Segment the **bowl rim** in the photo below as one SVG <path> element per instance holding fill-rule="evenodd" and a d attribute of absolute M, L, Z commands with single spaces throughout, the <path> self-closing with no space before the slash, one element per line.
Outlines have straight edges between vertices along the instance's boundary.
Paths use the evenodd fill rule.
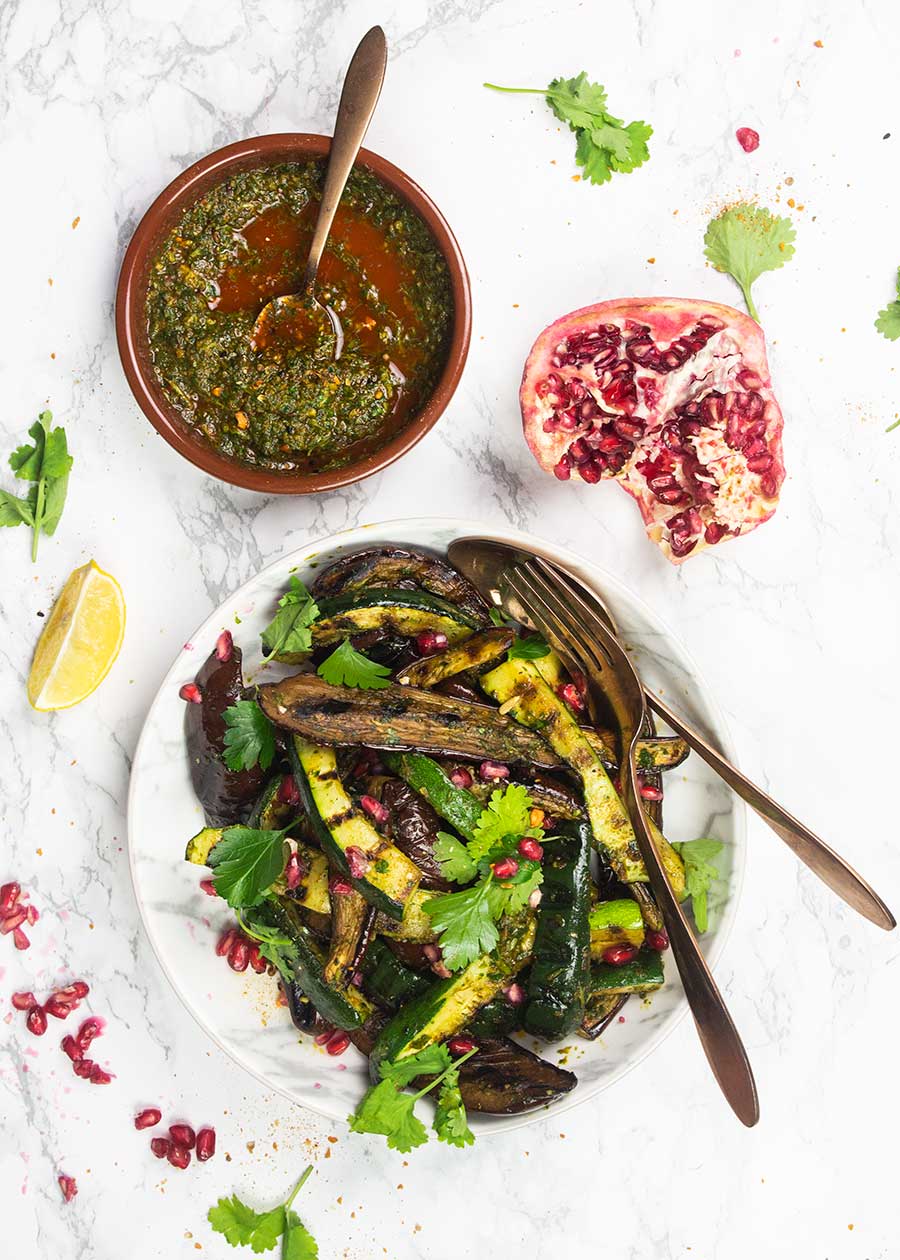
<path fill-rule="evenodd" d="M 154 251 L 185 209 L 208 189 L 236 171 L 329 154 L 331 137 L 308 132 L 280 132 L 246 138 L 212 151 L 182 171 L 158 194 L 141 218 L 125 251 L 117 282 L 115 302 L 115 328 L 120 361 L 133 397 L 156 431 L 181 455 L 206 473 L 232 485 L 269 494 L 310 494 L 341 488 L 383 470 L 417 444 L 436 424 L 455 392 L 466 363 L 471 338 L 472 318 L 471 286 L 463 255 L 448 222 L 427 193 L 403 170 L 371 150 L 360 148 L 358 161 L 401 197 L 425 222 L 448 266 L 454 306 L 453 324 L 446 362 L 430 398 L 408 426 L 376 451 L 341 468 L 317 473 L 279 473 L 240 463 L 203 444 L 166 398 L 148 367 L 149 352 L 144 320 L 147 270 Z"/>
<path fill-rule="evenodd" d="M 530 546 L 549 559 L 557 559 L 592 584 L 597 574 L 613 589 L 624 593 L 637 609 L 659 625 L 667 640 L 677 642 L 679 650 L 693 677 L 700 680 L 703 698 L 714 723 L 714 732 L 725 755 L 737 764 L 737 753 L 724 710 L 702 675 L 692 654 L 665 619 L 615 574 L 565 546 L 553 543 L 506 523 L 496 525 L 470 518 L 416 516 L 354 526 L 311 540 L 268 563 L 225 597 L 200 624 L 188 641 L 197 642 L 206 627 L 214 623 L 222 606 L 233 601 L 244 588 L 281 566 L 307 564 L 337 550 L 354 534 L 363 546 L 366 535 L 402 538 L 408 529 L 442 528 L 460 537 L 476 534 L 510 544 Z M 179 1000 L 204 1033 L 229 1058 L 268 1089 L 277 1092 L 294 1105 L 306 1107 L 314 1113 L 334 1122 L 335 1113 L 311 1099 L 301 1099 L 245 1060 L 230 1044 L 207 1025 L 161 954 L 140 889 L 132 824 L 136 806 L 135 769 L 140 763 L 144 742 L 151 740 L 150 719 L 165 694 L 166 684 L 179 667 L 180 659 L 177 655 L 161 680 L 148 708 L 133 755 L 126 810 L 128 860 L 133 892 L 143 927 L 157 962 Z M 620 1082 L 664 1042 L 690 1011 L 683 992 L 677 1004 L 659 1028 L 651 1032 L 642 1046 L 608 1078 L 582 1090 L 577 1088 L 550 1106 L 516 1115 L 484 1117 L 489 1122 L 478 1126 L 478 1137 L 513 1131 L 572 1110 Z M 731 937 L 742 896 L 747 866 L 747 807 L 741 799 L 734 796 L 732 894 L 724 904 L 714 940 L 705 956 L 712 971 L 716 971 Z"/>

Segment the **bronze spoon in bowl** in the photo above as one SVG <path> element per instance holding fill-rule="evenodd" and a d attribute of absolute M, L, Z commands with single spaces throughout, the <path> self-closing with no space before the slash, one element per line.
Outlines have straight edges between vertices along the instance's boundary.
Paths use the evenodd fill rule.
<path fill-rule="evenodd" d="M 318 300 L 315 294 L 317 272 L 342 194 L 366 133 L 380 95 L 387 63 L 387 46 L 383 29 L 376 25 L 363 37 L 352 58 L 345 77 L 334 129 L 321 201 L 303 278 L 303 287 L 299 293 L 280 296 L 267 303 L 257 316 L 252 335 L 252 348 L 260 350 L 286 343 L 301 344 L 327 351 L 331 358 L 339 358 L 343 342 L 343 332 L 336 312 Z"/>

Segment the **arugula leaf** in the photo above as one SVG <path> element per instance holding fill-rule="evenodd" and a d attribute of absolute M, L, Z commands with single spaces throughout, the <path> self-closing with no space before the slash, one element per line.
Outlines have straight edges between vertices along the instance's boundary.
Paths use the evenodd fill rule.
<path fill-rule="evenodd" d="M 262 643 L 269 656 L 276 657 L 282 654 L 303 655 L 312 649 L 311 625 L 319 615 L 319 609 L 312 597 L 298 577 L 291 575 L 288 590 L 279 600 L 279 611 L 261 634 Z"/>
<path fill-rule="evenodd" d="M 608 113 L 606 91 L 600 84 L 589 82 L 585 71 L 571 79 L 553 79 L 546 89 L 509 88 L 485 82 L 484 87 L 503 92 L 543 95 L 556 117 L 568 124 L 576 136 L 576 163 L 583 168 L 584 177 L 592 183 L 601 184 L 609 180 L 613 172 L 629 173 L 649 159 L 648 141 L 653 128 L 641 120 L 627 124 Z"/>
<path fill-rule="evenodd" d="M 68 451 L 65 431 L 62 427 L 51 428 L 52 413 L 44 410 L 28 431 L 33 444 L 21 444 L 9 457 L 9 464 L 18 479 L 34 482 L 24 499 L 0 490 L 0 526 L 28 525 L 33 530 L 32 561 L 36 560 L 40 532 L 50 536 L 55 532 L 62 514 L 67 492 L 69 474 L 73 461 Z"/>
<path fill-rule="evenodd" d="M 722 880 L 722 876 L 712 861 L 723 849 L 723 842 L 710 838 L 699 838 L 694 840 L 673 844 L 673 848 L 678 852 L 684 862 L 686 895 L 691 897 L 693 914 L 697 930 L 702 933 L 708 929 L 708 891 L 713 884 Z"/>
<path fill-rule="evenodd" d="M 289 827 L 279 830 L 258 830 L 239 825 L 223 829 L 222 838 L 209 853 L 209 864 L 213 869 L 216 892 L 233 908 L 252 907 L 260 903 L 285 866 L 285 835 Z"/>
<path fill-rule="evenodd" d="M 550 646 L 542 636 L 537 634 L 521 639 L 516 639 L 509 649 L 507 655 L 507 659 L 523 659 L 528 660 L 541 658 L 549 654 L 551 650 Z"/>
<path fill-rule="evenodd" d="M 389 686 L 390 669 L 371 660 L 363 654 L 354 649 L 349 639 L 345 639 L 318 667 L 317 674 L 331 685 L 343 685 L 363 689 L 380 689 Z"/>
<path fill-rule="evenodd" d="M 443 831 L 439 831 L 434 846 L 434 854 L 441 867 L 441 873 L 445 879 L 462 884 L 471 882 L 477 874 L 477 866 L 470 856 L 467 847 L 455 837 Z"/>
<path fill-rule="evenodd" d="M 482 813 L 475 827 L 475 835 L 468 847 L 470 856 L 477 862 L 484 857 L 494 845 L 511 835 L 521 838 L 524 834 L 537 835 L 537 830 L 530 828 L 530 813 L 532 802 L 525 787 L 521 785 L 510 785 L 504 789 L 494 791 L 487 807 Z"/>
<path fill-rule="evenodd" d="M 429 1045 L 423 1049 L 396 1062 L 384 1061 L 380 1067 L 382 1079 L 390 1080 L 399 1087 L 403 1087 L 420 1075 L 442 1075 L 454 1064 L 446 1045 Z"/>
<path fill-rule="evenodd" d="M 388 1147 L 406 1153 L 427 1142 L 427 1132 L 424 1125 L 414 1114 L 414 1106 L 419 1095 L 412 1095 L 400 1092 L 392 1080 L 384 1079 L 368 1091 L 353 1114 L 347 1119 L 352 1132 L 382 1135 L 387 1138 Z"/>
<path fill-rule="evenodd" d="M 458 1084 L 458 1070 L 444 1080 L 438 1095 L 433 1125 L 439 1140 L 461 1148 L 474 1143 L 475 1138 L 468 1125 L 466 1111 Z"/>
<path fill-rule="evenodd" d="M 240 700 L 224 711 L 223 718 L 225 727 L 223 758 L 228 769 L 235 771 L 248 770 L 258 765 L 264 770 L 268 769 L 274 759 L 275 751 L 274 727 L 254 700 Z"/>
<path fill-rule="evenodd" d="M 731 275 L 741 289 L 750 315 L 759 323 L 759 316 L 751 294 L 751 286 L 763 272 L 778 269 L 794 255 L 795 232 L 790 219 L 774 217 L 768 209 L 741 203 L 725 210 L 708 225 L 704 238 L 705 255 L 715 269 Z"/>
<path fill-rule="evenodd" d="M 266 1213 L 258 1213 L 243 1203 L 236 1194 L 228 1198 L 220 1198 L 217 1204 L 208 1211 L 207 1218 L 214 1231 L 222 1233 L 232 1246 L 249 1245 L 254 1252 L 259 1253 L 273 1249 L 285 1228 L 285 1208 L 281 1205 Z"/>
<path fill-rule="evenodd" d="M 496 946 L 500 937 L 491 912 L 490 895 L 492 877 L 488 876 L 472 888 L 431 898 L 423 904 L 424 911 L 431 918 L 436 933 L 439 937 L 444 965 L 451 971 L 459 970 Z"/>
<path fill-rule="evenodd" d="M 875 322 L 876 329 L 886 338 L 890 340 L 900 340 L 900 270 L 898 270 L 897 283 L 897 298 L 889 303 L 887 307 L 880 311 Z M 897 426 L 892 424 L 891 429 Z"/>

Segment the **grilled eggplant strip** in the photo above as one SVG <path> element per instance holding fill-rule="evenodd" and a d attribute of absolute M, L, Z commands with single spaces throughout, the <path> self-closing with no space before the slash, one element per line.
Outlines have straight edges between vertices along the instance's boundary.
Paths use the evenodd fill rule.
<path fill-rule="evenodd" d="M 331 937 L 329 951 L 324 970 L 325 982 L 338 990 L 346 988 L 353 972 L 354 959 L 357 951 L 369 908 L 364 898 L 354 888 L 348 892 L 336 893 L 331 897 Z"/>
<path fill-rule="evenodd" d="M 302 673 L 259 688 L 259 701 L 263 710 L 276 726 L 296 733 L 311 741 L 332 746 L 363 746 L 401 751 L 415 750 L 438 755 L 511 762 L 520 761 L 548 769 L 563 764 L 541 736 L 487 706 L 475 706 L 425 690 L 395 685 L 372 691 L 332 686 L 316 675 Z"/>
<path fill-rule="evenodd" d="M 430 688 L 451 677 L 469 670 L 478 670 L 496 661 L 508 650 L 515 638 L 514 631 L 501 627 L 483 631 L 457 645 L 414 662 L 398 672 L 397 681 L 403 685 Z"/>
<path fill-rule="evenodd" d="M 390 827 L 393 843 L 415 863 L 421 873 L 420 888 L 446 892 L 454 886 L 443 877 L 440 865 L 433 852 L 439 831 L 447 828 L 430 804 L 402 779 L 388 778 L 381 787 L 380 800 L 390 812 Z"/>
<path fill-rule="evenodd" d="M 487 608 L 477 590 L 445 560 L 420 551 L 388 546 L 355 552 L 342 557 L 321 572 L 312 583 L 312 593 L 317 599 L 370 587 L 391 586 L 408 583 L 446 599 L 483 623 L 487 622 Z"/>

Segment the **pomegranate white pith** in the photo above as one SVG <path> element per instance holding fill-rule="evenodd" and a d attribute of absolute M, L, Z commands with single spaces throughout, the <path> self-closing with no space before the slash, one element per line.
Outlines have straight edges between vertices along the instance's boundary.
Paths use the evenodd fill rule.
<path fill-rule="evenodd" d="M 552 323 L 537 339 L 526 362 L 520 394 L 525 438 L 541 466 L 562 480 L 577 478 L 590 483 L 614 477 L 639 504 L 648 535 L 674 563 L 728 538 L 749 532 L 774 514 L 785 473 L 781 440 L 783 417 L 772 390 L 762 330 L 754 320 L 731 307 L 712 302 L 663 298 L 611 300 L 578 310 Z"/>

